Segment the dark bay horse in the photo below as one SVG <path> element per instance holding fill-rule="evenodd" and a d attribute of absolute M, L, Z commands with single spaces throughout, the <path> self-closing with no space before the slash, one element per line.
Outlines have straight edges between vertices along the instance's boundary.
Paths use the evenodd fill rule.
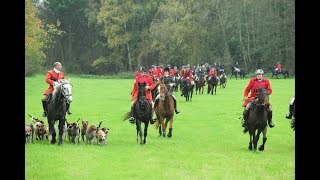
<path fill-rule="evenodd" d="M 220 88 L 223 87 L 221 88 L 225 88 L 227 83 L 227 79 L 225 75 L 225 73 L 221 74 L 219 81 L 219 84 Z"/>
<path fill-rule="evenodd" d="M 180 95 L 185 97 L 187 102 L 192 100 L 193 91 L 194 87 L 194 85 L 192 85 L 189 79 L 185 79 L 181 80 L 181 88 L 182 94 Z"/>
<path fill-rule="evenodd" d="M 245 75 L 244 70 L 242 68 L 238 68 L 232 65 L 231 66 L 231 73 L 230 80 L 234 75 L 237 80 L 238 74 L 242 80 L 243 78 L 244 80 Z"/>
<path fill-rule="evenodd" d="M 276 71 L 275 68 L 271 67 L 267 68 L 271 71 L 272 75 L 271 79 L 272 78 L 275 76 L 278 80 L 278 75 L 281 74 L 283 75 L 285 79 L 288 78 L 289 78 L 289 70 L 285 68 L 281 69 L 281 71 Z"/>
<path fill-rule="evenodd" d="M 146 98 L 146 88 L 145 90 L 146 83 L 144 82 L 142 83 L 138 83 L 138 94 L 137 101 L 135 102 L 133 106 L 134 106 L 133 116 L 135 120 L 137 133 L 137 139 L 136 137 L 137 143 L 139 140 L 139 136 L 140 138 L 140 144 L 142 145 L 146 143 L 147 132 L 149 123 L 149 121 L 152 117 L 152 105 L 150 101 Z M 126 120 L 130 118 L 130 112 L 126 113 L 123 120 Z M 142 129 L 141 124 L 144 123 L 144 131 L 142 131 Z M 142 139 L 142 132 L 144 135 L 144 139 Z"/>
<path fill-rule="evenodd" d="M 196 95 L 199 90 L 199 95 L 201 93 L 202 95 L 204 91 L 204 87 L 206 80 L 205 82 L 205 78 L 204 75 L 200 75 L 198 79 L 199 80 L 196 80 L 194 81 L 196 86 Z"/>
<path fill-rule="evenodd" d="M 155 126 L 157 128 L 159 128 L 159 136 L 163 135 L 161 136 L 165 137 L 166 135 L 166 130 L 168 122 L 170 122 L 169 129 L 169 131 L 167 135 L 169 138 L 172 137 L 172 127 L 174 115 L 174 103 L 173 98 L 170 94 L 169 90 L 165 84 L 164 83 L 160 83 L 158 87 L 158 90 L 160 97 L 159 103 L 155 109 L 156 116 L 157 118 Z"/>
<path fill-rule="evenodd" d="M 59 140 L 58 145 L 61 145 L 63 141 L 63 136 L 64 130 L 63 130 L 66 120 L 66 103 L 71 103 L 72 99 L 72 86 L 68 80 L 62 79 L 63 80 L 55 81 L 54 84 L 54 90 L 53 90 L 51 95 L 48 96 L 47 107 L 47 118 L 49 127 L 49 131 L 51 138 L 52 136 L 50 143 L 53 144 L 56 142 L 56 132 L 54 126 L 55 122 L 59 120 L 58 128 L 59 126 Z"/>
<path fill-rule="evenodd" d="M 267 140 L 267 135 L 266 137 L 267 131 L 267 117 L 268 111 L 267 109 L 269 105 L 269 96 L 266 89 L 262 88 L 258 88 L 258 97 L 253 101 L 251 105 L 247 122 L 247 127 L 246 127 L 249 132 L 250 138 L 249 145 L 248 149 L 256 151 L 257 147 L 257 145 L 260 135 L 261 131 L 263 134 L 263 141 L 262 145 L 259 146 L 259 150 L 262 151 L 264 150 L 265 143 Z M 245 134 L 248 131 L 244 131 Z"/>
<path fill-rule="evenodd" d="M 219 81 L 217 76 L 216 73 L 215 74 L 211 76 L 212 77 L 207 76 L 207 81 L 208 87 L 207 94 L 210 94 L 210 92 L 212 96 L 214 92 L 215 96 L 216 94 L 216 89 Z"/>

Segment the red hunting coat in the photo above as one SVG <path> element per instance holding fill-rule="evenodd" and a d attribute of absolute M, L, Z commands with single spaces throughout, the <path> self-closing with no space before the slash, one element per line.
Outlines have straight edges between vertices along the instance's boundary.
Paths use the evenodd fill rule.
<path fill-rule="evenodd" d="M 154 83 L 151 77 L 149 76 L 140 76 L 138 77 L 137 77 L 134 83 L 134 85 L 132 91 L 132 101 L 136 99 L 137 99 L 138 93 L 138 83 L 142 83 L 145 82 L 146 84 L 146 86 L 150 86 L 150 90 L 149 88 L 146 92 L 146 97 L 149 101 L 153 101 L 152 98 L 151 91 L 154 87 Z"/>
<path fill-rule="evenodd" d="M 48 95 L 54 88 L 53 87 L 53 82 L 57 80 L 64 79 L 64 74 L 61 70 L 59 74 L 58 74 L 53 70 L 51 70 L 47 72 L 46 78 L 45 80 L 47 84 L 48 82 L 49 86 L 47 90 L 45 90 L 44 95 Z"/>
<path fill-rule="evenodd" d="M 244 97 L 248 97 L 248 100 L 244 101 L 242 105 L 244 107 L 255 98 L 259 95 L 258 94 L 257 90 L 258 88 L 262 88 L 267 89 L 268 94 L 270 95 L 272 93 L 272 89 L 270 83 L 270 81 L 268 79 L 264 78 L 260 81 L 255 77 L 256 78 L 251 78 L 249 83 L 245 89 L 244 93 Z M 250 96 L 248 96 L 249 94 L 250 92 Z"/>

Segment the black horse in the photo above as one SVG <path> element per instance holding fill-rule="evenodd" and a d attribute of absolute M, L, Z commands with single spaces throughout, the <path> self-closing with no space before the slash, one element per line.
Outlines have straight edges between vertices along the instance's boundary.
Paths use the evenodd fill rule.
<path fill-rule="evenodd" d="M 219 80 L 217 76 L 216 75 L 216 74 L 210 77 L 208 75 L 206 78 L 208 86 L 207 93 L 208 94 L 212 93 L 210 94 L 213 95 L 213 92 L 216 96 L 216 90 Z"/>
<path fill-rule="evenodd" d="M 219 80 L 219 84 L 220 88 L 223 87 L 221 88 L 225 88 L 227 83 L 227 79 L 224 73 L 222 74 L 221 75 Z"/>
<path fill-rule="evenodd" d="M 244 70 L 242 68 L 238 68 L 232 65 L 231 66 L 231 73 L 230 80 L 234 75 L 237 80 L 238 74 L 242 80 L 243 78 L 244 80 L 245 75 Z"/>
<path fill-rule="evenodd" d="M 140 136 L 140 144 L 142 145 L 146 143 L 147 132 L 150 119 L 152 119 L 152 105 L 150 101 L 146 98 L 146 88 L 145 90 L 146 83 L 145 82 L 141 83 L 138 83 L 138 95 L 137 100 L 134 104 L 133 116 L 135 120 L 137 133 L 137 137 L 136 139 L 138 143 L 139 139 L 138 139 Z M 122 120 L 126 120 L 130 118 L 130 112 L 129 112 L 127 114 L 126 112 L 124 119 Z M 142 129 L 141 124 L 144 123 L 144 131 L 142 131 Z M 142 141 L 142 132 L 144 134 L 144 138 Z"/>
<path fill-rule="evenodd" d="M 269 96 L 266 89 L 262 88 L 258 88 L 258 96 L 251 104 L 248 118 L 247 122 L 247 126 L 244 132 L 245 133 L 246 133 L 248 129 L 250 137 L 249 146 L 249 150 L 254 150 L 255 152 L 257 148 L 257 144 L 260 136 L 261 131 L 263 134 L 263 141 L 262 145 L 259 146 L 259 150 L 262 151 L 264 150 L 265 143 L 267 140 L 267 135 L 266 137 L 267 131 L 267 117 L 268 111 L 267 109 L 269 105 Z"/>
<path fill-rule="evenodd" d="M 194 87 L 189 80 L 190 79 L 185 79 L 181 80 L 181 89 L 182 93 L 181 96 L 184 96 L 186 99 L 186 101 L 191 101 L 192 99 L 193 91 Z"/>
<path fill-rule="evenodd" d="M 58 119 L 59 123 L 58 125 L 59 129 L 59 140 L 58 145 L 61 145 L 63 141 L 63 136 L 64 130 L 63 130 L 65 122 L 66 122 L 66 103 L 71 103 L 72 99 L 72 86 L 69 81 L 62 79 L 64 80 L 55 81 L 54 84 L 54 89 L 50 95 L 48 95 L 47 106 L 47 117 L 49 128 L 49 132 L 52 138 L 51 139 L 50 143 L 53 144 L 56 142 L 56 132 L 54 126 L 55 123 Z"/>
<path fill-rule="evenodd" d="M 283 75 L 285 79 L 288 78 L 289 78 L 289 70 L 285 68 L 281 69 L 281 71 L 277 70 L 277 71 L 272 67 L 267 68 L 271 71 L 272 75 L 271 79 L 272 78 L 275 76 L 278 80 L 278 75 L 281 74 Z"/>

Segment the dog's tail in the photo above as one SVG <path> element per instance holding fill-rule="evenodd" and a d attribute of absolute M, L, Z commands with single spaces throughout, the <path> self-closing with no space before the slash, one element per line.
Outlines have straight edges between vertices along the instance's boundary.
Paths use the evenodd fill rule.
<path fill-rule="evenodd" d="M 124 121 L 128 120 L 131 116 L 130 115 L 130 111 L 126 113 L 125 113 L 123 117 L 123 121 Z"/>
<path fill-rule="evenodd" d="M 29 117 L 31 117 L 32 120 L 36 120 L 36 121 L 40 119 L 33 117 L 35 116 L 32 116 L 29 114 L 28 113 Z"/>
<path fill-rule="evenodd" d="M 99 124 L 98 129 L 99 129 L 101 125 L 104 120 L 101 120 Z"/>

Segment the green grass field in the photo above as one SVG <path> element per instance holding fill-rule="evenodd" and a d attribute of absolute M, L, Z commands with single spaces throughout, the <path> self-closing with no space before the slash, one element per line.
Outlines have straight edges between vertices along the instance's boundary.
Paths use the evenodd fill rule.
<path fill-rule="evenodd" d="M 289 102 L 295 93 L 295 79 L 270 79 L 273 92 L 270 96 L 270 100 L 273 107 L 273 120 L 277 127 L 268 130 L 267 139 L 264 151 L 253 152 L 248 150 L 249 134 L 244 134 L 241 127 L 242 107 L 243 91 L 249 80 L 229 79 L 225 89 L 217 88 L 217 95 L 208 95 L 205 88 L 205 94 L 193 94 L 192 102 L 186 102 L 184 98 L 180 96 L 180 92 L 176 93 L 178 107 L 181 113 L 174 116 L 173 129 L 173 138 L 158 137 L 158 131 L 153 126 L 149 126 L 146 144 L 142 146 L 136 142 L 136 127 L 127 121 L 122 121 L 123 115 L 130 110 L 131 98 L 130 93 L 134 79 L 122 79 L 86 78 L 75 76 L 66 76 L 71 79 L 73 86 L 73 101 L 71 105 L 72 115 L 66 116 L 69 122 L 75 121 L 79 118 L 88 119 L 90 124 L 104 120 L 102 125 L 110 128 L 107 145 L 101 146 L 96 144 L 88 145 L 81 141 L 77 146 L 65 140 L 62 146 L 50 145 L 47 140 L 40 141 L 34 140 L 34 144 L 25 144 L 25 176 L 26 180 L 39 179 L 75 179 L 79 180 L 94 179 L 211 179 L 295 179 L 295 133 L 290 127 L 290 121 L 284 118 L 288 111 Z M 46 118 L 41 118 L 42 110 L 41 98 L 48 85 L 45 82 L 45 75 L 36 75 L 38 76 L 25 78 L 25 122 L 30 123 L 30 114 L 47 122 Z M 262 143 L 262 134 L 258 145 Z"/>

